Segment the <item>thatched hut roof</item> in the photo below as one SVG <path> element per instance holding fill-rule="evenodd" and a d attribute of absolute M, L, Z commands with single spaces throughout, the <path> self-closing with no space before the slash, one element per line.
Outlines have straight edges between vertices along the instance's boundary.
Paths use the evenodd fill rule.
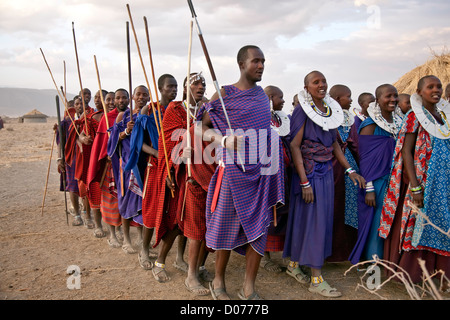
<path fill-rule="evenodd" d="M 34 109 L 21 117 L 26 118 L 47 118 L 48 116 L 42 113 L 36 109 Z"/>
<path fill-rule="evenodd" d="M 413 69 L 401 77 L 398 81 L 393 84 L 397 89 L 399 93 L 406 93 L 411 95 L 416 92 L 417 86 L 418 81 L 423 77 L 427 75 L 434 75 L 440 79 L 444 88 L 448 84 L 450 83 L 450 53 L 446 53 L 439 55 L 433 53 L 433 58 L 429 60 L 424 64 Z"/>

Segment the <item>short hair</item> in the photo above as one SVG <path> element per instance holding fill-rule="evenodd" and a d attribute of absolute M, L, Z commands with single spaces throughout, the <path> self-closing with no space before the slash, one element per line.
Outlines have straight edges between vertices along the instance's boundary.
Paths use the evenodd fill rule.
<path fill-rule="evenodd" d="M 160 76 L 158 80 L 158 86 L 159 88 L 163 87 L 165 80 L 169 78 L 170 79 L 175 79 L 175 77 L 173 75 L 169 74 L 164 74 Z"/>
<path fill-rule="evenodd" d="M 138 85 L 138 87 L 137 85 L 133 91 L 133 95 L 135 93 L 138 88 L 145 88 L 147 91 L 148 93 L 149 89 L 144 85 Z"/>
<path fill-rule="evenodd" d="M 247 45 L 243 47 L 238 51 L 237 58 L 237 62 L 238 64 L 241 62 L 246 60 L 248 56 L 248 50 L 251 49 L 257 49 L 261 50 L 258 46 L 252 45 Z"/>
<path fill-rule="evenodd" d="M 422 77 L 418 82 L 417 86 L 417 90 L 421 90 L 423 87 L 426 79 L 433 78 L 435 78 L 439 80 L 439 81 L 441 80 L 437 77 L 433 75 L 429 75 Z"/>
<path fill-rule="evenodd" d="M 396 88 L 391 84 L 386 83 L 381 85 L 376 88 L 375 95 L 376 99 L 379 99 L 384 89 L 389 88 L 387 87 L 392 87 Z"/>
<path fill-rule="evenodd" d="M 117 89 L 114 93 L 116 93 L 120 91 L 121 91 L 125 92 L 128 98 L 129 98 L 129 94 L 127 90 L 123 88 L 121 88 Z"/>
<path fill-rule="evenodd" d="M 323 75 L 323 73 L 319 71 L 315 70 L 310 72 L 304 77 L 304 86 L 307 86 L 308 85 L 310 76 L 315 73 L 319 73 Z"/>
<path fill-rule="evenodd" d="M 349 91 L 351 92 L 350 88 L 348 86 L 340 84 L 336 84 L 338 85 L 334 85 L 330 90 L 329 93 L 332 98 L 335 99 L 345 91 Z"/>
<path fill-rule="evenodd" d="M 364 92 L 360 94 L 358 98 L 358 104 L 361 105 L 363 104 L 365 98 L 366 99 L 368 97 L 373 97 L 375 96 L 371 93 L 367 92 Z"/>

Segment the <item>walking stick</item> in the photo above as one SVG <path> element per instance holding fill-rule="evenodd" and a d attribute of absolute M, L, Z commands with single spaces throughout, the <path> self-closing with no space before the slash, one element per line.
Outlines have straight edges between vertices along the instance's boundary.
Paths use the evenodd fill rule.
<path fill-rule="evenodd" d="M 110 136 L 110 132 L 108 131 L 109 127 L 109 121 L 107 113 L 107 111 L 105 103 L 103 96 L 101 83 L 98 68 L 96 56 L 94 54 L 94 59 L 97 76 L 100 94 L 102 104 L 104 112 L 105 121 L 107 128 L 106 127 L 107 131 L 108 137 Z M 108 166 L 106 163 L 105 166 L 100 182 L 100 186 L 102 186 L 106 173 Z"/>
<path fill-rule="evenodd" d="M 168 177 L 171 183 L 173 182 L 170 172 L 168 157 L 165 138 L 164 133 L 163 125 L 161 115 L 161 107 L 159 101 L 158 93 L 153 63 L 152 56 L 150 41 L 148 26 L 147 20 L 145 16 L 143 17 L 144 21 L 146 33 L 147 42 L 148 46 L 150 62 L 155 90 L 157 104 L 159 120 L 162 138 L 163 147 L 166 165 L 168 173 Z M 174 197 L 174 193 L 172 189 L 171 190 L 172 198 Z M 155 121 L 157 121 L 156 118 Z"/>
<path fill-rule="evenodd" d="M 129 91 L 130 95 L 130 102 L 129 106 L 130 110 L 130 121 L 132 121 L 133 112 L 133 108 L 132 103 L 133 102 L 132 95 L 132 87 L 131 68 L 131 64 L 130 45 L 129 24 L 129 23 L 127 20 L 126 25 L 127 47 L 127 51 L 128 69 Z"/>
<path fill-rule="evenodd" d="M 231 134 L 233 134 L 233 129 L 232 131 L 231 125 L 225 106 L 220 90 L 220 87 L 217 80 L 207 48 L 197 18 L 192 2 L 192 0 L 188 0 L 188 4 L 190 8 L 192 14 L 192 18 L 195 19 L 197 32 L 202 46 L 203 50 L 212 78 L 216 91 L 219 97 L 224 114 Z M 237 150 L 237 155 L 241 164 L 243 170 L 245 173 L 245 168 L 239 152 Z"/>
<path fill-rule="evenodd" d="M 136 45 L 140 60 L 144 75 L 147 85 L 149 93 L 153 115 L 154 115 L 155 123 L 157 130 L 158 134 L 158 138 L 160 135 L 160 128 L 159 126 L 153 99 L 151 92 L 150 85 L 145 68 L 144 62 L 143 61 L 139 44 L 134 26 L 134 22 L 133 21 L 129 4 L 126 5 L 130 21 L 130 22 L 134 36 Z M 142 196 L 144 199 L 146 193 L 149 174 L 149 170 L 148 167 L 151 166 L 151 155 L 149 155 L 149 158 L 147 163 L 146 178 L 145 176 L 144 187 Z M 157 93 L 157 89 L 155 85 L 155 89 Z M 172 194 L 173 196 L 173 191 Z"/>
<path fill-rule="evenodd" d="M 187 142 L 187 148 L 191 147 L 190 124 L 190 100 L 191 90 L 190 85 L 191 85 L 190 81 L 191 65 L 191 59 L 192 37 L 193 23 L 191 19 L 190 26 L 189 42 L 188 49 L 188 66 L 186 88 L 187 95 L 186 98 L 186 102 L 187 124 L 187 128 L 186 135 L 187 139 L 186 144 Z M 187 169 L 188 177 L 191 177 L 191 160 L 190 156 L 187 160 Z"/>
<path fill-rule="evenodd" d="M 48 183 L 49 174 L 50 170 L 52 157 L 54 144 L 56 135 L 56 131 L 54 131 L 52 142 L 52 146 L 50 155 L 49 160 L 47 175 L 46 182 L 45 186 L 43 199 L 41 212 L 41 216 L 43 216 L 44 206 L 46 195 Z"/>
<path fill-rule="evenodd" d="M 57 85 L 55 81 L 51 70 L 49 66 L 43 51 L 40 47 L 40 50 L 43 57 L 45 63 L 49 72 L 56 89 L 57 92 L 60 99 L 64 101 L 64 100 L 62 97 Z M 80 135 L 75 125 L 74 121 L 69 112 L 67 104 L 63 104 L 65 105 L 65 109 L 67 112 L 75 130 L 78 136 Z"/>
<path fill-rule="evenodd" d="M 129 5 L 127 3 L 127 8 L 130 20 L 130 22 L 134 36 L 137 48 L 138 53 L 140 58 L 141 65 L 143 69 L 144 76 L 146 81 L 149 92 L 150 99 L 153 113 L 158 133 L 158 137 L 160 134 L 160 130 L 159 125 L 157 121 L 155 108 L 154 105 L 154 101 L 151 93 L 150 86 L 150 85 L 145 68 L 142 57 L 139 44 L 134 26 L 134 25 Z M 157 89 L 156 87 L 155 90 Z"/>
<path fill-rule="evenodd" d="M 63 128 L 61 127 L 60 110 L 59 99 L 57 95 L 55 98 L 56 99 L 57 117 L 58 122 L 58 126 L 60 141 L 60 148 L 61 158 L 65 160 L 65 138 L 63 135 Z M 64 198 L 65 202 L 66 218 L 67 225 L 69 225 L 68 216 L 67 202 L 66 185 L 66 173 L 64 170 L 63 174 L 63 178 Z"/>
<path fill-rule="evenodd" d="M 77 48 L 75 33 L 74 22 L 72 22 L 72 27 L 74 44 L 76 60 L 77 64 L 78 75 L 79 79 L 81 94 L 83 109 L 84 118 L 85 122 L 85 125 L 86 135 L 90 136 L 89 135 L 89 134 L 87 122 L 87 118 L 85 102 L 84 95 L 84 91 L 81 78 L 81 75 L 79 62 Z"/>

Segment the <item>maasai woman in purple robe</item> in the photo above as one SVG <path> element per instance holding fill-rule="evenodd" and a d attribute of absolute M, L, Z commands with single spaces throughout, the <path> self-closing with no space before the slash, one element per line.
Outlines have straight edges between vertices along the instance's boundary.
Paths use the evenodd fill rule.
<path fill-rule="evenodd" d="M 295 168 L 292 178 L 288 224 L 283 255 L 291 260 L 287 269 L 287 273 L 303 283 L 308 283 L 309 279 L 301 270 L 299 265 L 304 265 L 311 268 L 312 276 L 309 291 L 328 297 L 338 297 L 342 294 L 330 286 L 323 278 L 321 270 L 325 260 L 332 252 L 332 240 L 334 205 L 334 182 L 332 162 L 333 154 L 346 170 L 354 183 L 364 187 L 364 181 L 349 165 L 336 139 L 336 128 L 343 122 L 343 113 L 338 103 L 327 95 L 327 83 L 323 74 L 314 70 L 305 77 L 305 89 L 298 94 L 300 106 L 295 108 L 291 120 L 291 148 L 292 158 Z"/>
<path fill-rule="evenodd" d="M 360 190 L 358 197 L 358 237 L 357 242 L 350 255 L 349 259 L 354 265 L 361 260 L 371 260 L 375 254 L 381 259 L 383 255 L 384 240 L 378 236 L 378 228 L 386 190 L 389 180 L 393 154 L 395 146 L 396 138 L 402 119 L 396 116 L 395 111 L 398 101 L 398 94 L 396 88 L 391 85 L 380 85 L 376 91 L 376 102 L 371 103 L 368 109 L 369 117 L 361 123 L 359 130 L 359 143 L 360 165 L 361 173 L 367 182 L 367 186 L 365 190 Z"/>

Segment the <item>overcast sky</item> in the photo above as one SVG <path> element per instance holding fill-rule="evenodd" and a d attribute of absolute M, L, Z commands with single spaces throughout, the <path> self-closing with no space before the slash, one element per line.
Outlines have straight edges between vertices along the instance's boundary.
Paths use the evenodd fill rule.
<path fill-rule="evenodd" d="M 285 95 L 285 111 L 290 111 L 293 95 L 302 89 L 305 74 L 313 70 L 321 70 L 325 75 L 330 87 L 336 83 L 346 84 L 352 89 L 354 105 L 359 94 L 365 91 L 373 92 L 379 84 L 396 82 L 402 75 L 431 58 L 432 50 L 440 54 L 450 43 L 450 0 L 411 1 L 407 0 L 392 1 L 380 0 L 337 0 L 333 1 L 311 0 L 193 0 L 202 32 L 220 85 L 232 84 L 240 77 L 235 57 L 239 48 L 248 44 L 258 45 L 264 52 L 266 60 L 265 71 L 261 86 L 274 85 L 280 87 Z M 153 86 L 143 16 L 148 20 L 152 54 L 156 77 L 169 72 L 176 77 L 180 89 L 177 99 L 181 99 L 181 84 L 187 73 L 188 42 L 191 14 L 186 0 L 137 0 L 133 1 L 109 0 L 84 1 L 80 0 L 0 0 L 0 86 L 42 89 L 55 89 L 39 48 L 43 50 L 58 86 L 64 85 L 64 61 L 66 65 L 67 92 L 76 93 L 80 90 L 72 30 L 74 21 L 82 84 L 93 91 L 99 90 L 94 60 L 96 56 L 103 89 L 113 91 L 120 87 L 128 88 L 128 75 L 126 33 L 126 23 L 129 19 L 126 4 L 130 5 L 142 55 L 153 93 Z M 203 71 L 207 82 L 207 96 L 211 98 L 214 88 L 197 33 L 194 28 L 191 71 Z M 130 36 L 133 87 L 146 83 L 131 27 Z"/>

